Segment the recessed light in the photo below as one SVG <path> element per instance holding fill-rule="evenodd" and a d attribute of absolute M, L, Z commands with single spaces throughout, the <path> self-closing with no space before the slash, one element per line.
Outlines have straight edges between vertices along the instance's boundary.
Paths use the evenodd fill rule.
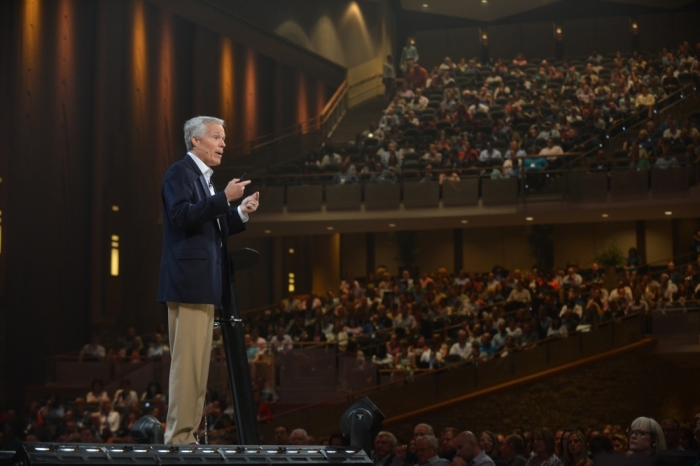
<path fill-rule="evenodd" d="M 601 216 L 604 218 L 608 218 L 610 216 L 606 213 L 603 213 Z"/>
<path fill-rule="evenodd" d="M 328 226 L 327 229 L 328 230 L 330 231 L 334 229 L 334 227 L 330 226 Z"/>
<path fill-rule="evenodd" d="M 528 221 L 532 221 L 535 219 L 532 217 L 526 217 L 526 219 L 524 220 Z"/>
<path fill-rule="evenodd" d="M 481 3 L 484 4 L 488 4 L 488 0 L 481 0 Z"/>
<path fill-rule="evenodd" d="M 467 224 L 468 222 L 468 220 L 461 220 L 462 225 L 463 224 Z"/>
<path fill-rule="evenodd" d="M 665 211 L 664 214 L 668 216 L 672 215 L 672 211 Z"/>
<path fill-rule="evenodd" d="M 390 228 L 394 228 L 396 225 L 394 223 L 390 223 L 389 226 Z"/>
<path fill-rule="evenodd" d="M 422 3 L 422 8 L 427 9 L 429 5 L 425 3 L 423 5 Z"/>
<path fill-rule="evenodd" d="M 263 233 L 267 234 L 270 234 L 272 231 L 268 229 L 263 231 L 265 232 Z"/>

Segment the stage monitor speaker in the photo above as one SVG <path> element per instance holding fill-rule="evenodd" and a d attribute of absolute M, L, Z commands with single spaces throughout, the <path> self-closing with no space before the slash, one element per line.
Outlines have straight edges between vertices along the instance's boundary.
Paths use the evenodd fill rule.
<path fill-rule="evenodd" d="M 12 461 L 13 466 L 57 465 L 70 466 L 82 466 L 94 464 L 111 465 L 220 465 L 224 464 L 237 465 L 270 465 L 274 464 L 293 465 L 297 464 L 320 465 L 369 466 L 374 464 L 360 447 L 302 446 L 270 446 L 202 445 L 178 446 L 168 445 L 82 444 L 24 443 L 17 451 Z"/>
<path fill-rule="evenodd" d="M 164 444 L 164 430 L 160 421 L 152 415 L 145 415 L 136 421 L 131 430 L 130 433 L 131 438 L 138 444 Z"/>

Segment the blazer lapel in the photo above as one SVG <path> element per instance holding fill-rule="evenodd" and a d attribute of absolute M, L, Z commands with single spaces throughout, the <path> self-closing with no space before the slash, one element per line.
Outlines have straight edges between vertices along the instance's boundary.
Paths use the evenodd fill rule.
<path fill-rule="evenodd" d="M 199 174 L 198 179 L 200 185 L 203 190 L 204 197 L 209 197 L 212 195 L 204 175 L 189 154 L 186 154 L 185 158 L 189 164 L 190 168 Z M 221 226 L 218 218 L 214 218 L 214 222 L 218 231 L 221 232 Z"/>
<path fill-rule="evenodd" d="M 199 177 L 199 181 L 204 191 L 206 197 L 210 197 L 211 193 L 207 183 L 205 177 L 202 173 Z"/>

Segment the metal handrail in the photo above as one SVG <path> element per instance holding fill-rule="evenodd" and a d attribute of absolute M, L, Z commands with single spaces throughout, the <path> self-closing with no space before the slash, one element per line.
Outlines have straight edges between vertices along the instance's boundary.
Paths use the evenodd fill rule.
<path fill-rule="evenodd" d="M 688 85 L 656 102 L 654 106 L 650 108 L 636 109 L 637 110 L 624 119 L 605 131 L 605 140 L 608 147 L 613 140 L 623 137 L 628 132 L 644 124 L 648 119 L 642 116 L 646 113 L 650 116 L 653 114 L 659 114 L 665 112 L 670 108 L 685 100 L 684 94 L 689 94 L 688 97 L 695 95 L 695 85 Z M 596 147 L 581 155 L 581 159 L 584 160 L 600 149 Z M 680 99 L 674 100 L 670 105 L 665 104 L 671 100 L 676 98 L 676 97 L 680 97 Z M 573 165 L 578 161 L 576 159 L 568 162 Z M 617 130 L 622 129 L 622 131 Z"/>

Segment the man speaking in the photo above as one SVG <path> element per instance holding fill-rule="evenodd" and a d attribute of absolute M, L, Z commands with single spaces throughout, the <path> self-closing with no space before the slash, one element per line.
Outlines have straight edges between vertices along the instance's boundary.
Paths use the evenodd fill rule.
<path fill-rule="evenodd" d="M 208 378 L 215 308 L 224 308 L 230 305 L 230 273 L 227 243 L 228 236 L 245 230 L 249 214 L 258 209 L 259 193 L 246 197 L 238 207 L 232 210 L 229 203 L 243 197 L 245 188 L 250 182 L 233 178 L 223 191 L 217 193 L 211 180 L 212 168 L 220 164 L 225 146 L 225 133 L 222 119 L 200 116 L 188 120 L 184 126 L 185 141 L 188 152 L 184 158 L 171 166 L 165 175 L 162 186 L 163 222 L 163 243 L 158 297 L 158 301 L 167 303 L 171 352 L 171 366 L 169 382 L 169 401 L 165 442 L 175 444 L 196 444 L 196 433 L 201 420 Z"/>

